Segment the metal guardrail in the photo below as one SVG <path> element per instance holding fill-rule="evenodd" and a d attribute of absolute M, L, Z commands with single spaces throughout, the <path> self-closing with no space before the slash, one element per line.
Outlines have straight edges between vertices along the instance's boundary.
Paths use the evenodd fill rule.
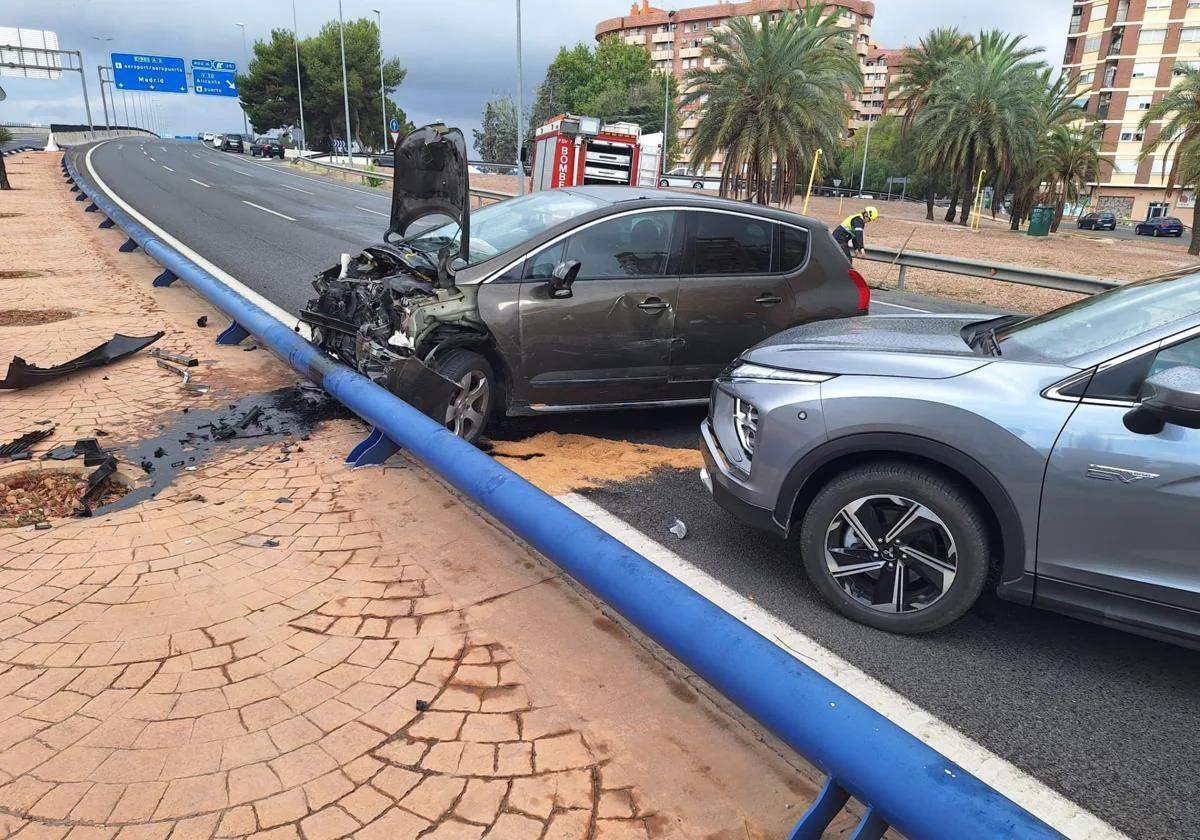
<path fill-rule="evenodd" d="M 381 463 L 402 447 L 617 611 L 658 644 L 828 776 L 824 788 L 788 836 L 790 840 L 818 840 L 851 796 L 868 806 L 853 836 L 859 840 L 878 840 L 893 826 L 911 840 L 962 840 L 971 836 L 1012 840 L 1062 840 L 1062 835 L 944 756 L 596 526 L 375 383 L 324 354 L 289 327 L 170 247 L 78 174 L 69 155 L 64 155 L 63 170 L 68 182 L 108 218 L 100 226 L 119 225 L 129 237 L 122 250 L 140 247 L 165 269 L 154 284 L 168 285 L 178 279 L 233 320 L 217 342 L 234 345 L 249 336 L 372 425 L 372 431 L 346 458 L 355 466 Z"/>
<path fill-rule="evenodd" d="M 1084 294 L 1094 294 L 1119 286 L 1119 282 L 1109 279 L 1066 273 L 1053 270 L 1000 263 L 970 260 L 951 256 L 905 251 L 890 248 L 868 246 L 864 259 L 900 266 L 898 286 L 902 291 L 905 287 L 906 275 L 908 268 L 934 271 L 1005 282 L 1021 284 Z"/>
<path fill-rule="evenodd" d="M 390 181 L 394 180 L 394 176 L 391 172 L 365 170 L 360 168 L 344 166 L 310 158 L 303 158 L 290 161 L 311 164 L 334 170 L 352 174 L 367 178 L 377 178 Z M 499 201 L 514 197 L 514 194 L 474 188 L 470 188 L 470 195 L 482 200 Z"/>

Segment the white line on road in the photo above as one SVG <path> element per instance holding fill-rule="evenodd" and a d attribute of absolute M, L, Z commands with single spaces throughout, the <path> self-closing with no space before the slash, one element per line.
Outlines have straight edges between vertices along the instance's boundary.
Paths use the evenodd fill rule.
<path fill-rule="evenodd" d="M 149 156 L 150 161 L 154 162 L 158 162 L 155 160 L 157 159 L 152 156 Z"/>
<path fill-rule="evenodd" d="M 210 160 L 205 161 L 205 162 L 215 166 L 220 166 L 220 164 L 216 162 L 211 160 Z"/>
<path fill-rule="evenodd" d="M 931 314 L 931 311 L 889 302 L 875 299 L 873 298 L 870 303 L 897 308 L 920 313 Z"/>
<path fill-rule="evenodd" d="M 1070 838 L 1093 840 L 1129 840 L 1124 834 L 924 710 L 719 581 L 617 517 L 582 496 L 572 493 L 555 498 L 639 553 L 672 576 L 789 653 L 797 656 L 808 666 L 1001 793 Z"/>
<path fill-rule="evenodd" d="M 279 184 L 281 187 L 312 196 L 315 194 L 310 191 L 306 190 L 295 187 L 285 184 Z"/>
<path fill-rule="evenodd" d="M 198 154 L 192 153 L 192 156 L 197 159 L 200 159 L 201 156 Z"/>
<path fill-rule="evenodd" d="M 170 167 L 165 165 L 161 165 L 163 169 L 171 172 L 175 172 L 175 170 Z"/>
<path fill-rule="evenodd" d="M 210 185 L 200 181 L 193 178 L 189 178 L 189 180 L 198 185 L 205 188 L 211 188 Z"/>
<path fill-rule="evenodd" d="M 242 203 L 273 215 L 280 217 L 289 221 L 296 222 L 295 218 L 286 215 L 262 206 L 246 200 L 242 200 Z"/>
<path fill-rule="evenodd" d="M 240 169 L 236 167 L 232 167 L 233 171 L 237 172 L 247 177 L 253 177 L 251 178 L 258 177 L 253 174 Z"/>
<path fill-rule="evenodd" d="M 97 173 L 92 163 L 92 154 L 106 143 L 102 142 L 90 148 L 85 156 L 85 164 L 95 183 L 104 192 L 122 209 L 171 247 L 204 270 L 290 328 L 296 328 L 299 334 L 307 340 L 311 335 L 308 326 L 298 321 L 296 316 L 258 293 L 168 233 L 116 194 Z"/>
<path fill-rule="evenodd" d="M 367 208 L 359 206 L 355 206 L 355 208 L 363 211 L 377 215 L 383 216 L 387 216 L 390 214 L 381 212 Z"/>

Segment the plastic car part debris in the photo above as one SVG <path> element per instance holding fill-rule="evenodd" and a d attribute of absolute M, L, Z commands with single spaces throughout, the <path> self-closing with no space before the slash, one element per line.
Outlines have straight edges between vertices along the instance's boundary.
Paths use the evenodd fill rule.
<path fill-rule="evenodd" d="M 34 524 L 34 530 L 49 530 L 52 526 L 50 522 L 46 521 L 42 521 Z"/>
<path fill-rule="evenodd" d="M 82 455 L 84 459 L 85 466 L 96 466 L 102 464 L 109 455 L 101 448 L 95 438 L 84 438 L 77 440 L 75 444 L 69 446 L 65 445 L 57 447 L 45 453 L 41 456 L 43 460 L 55 460 L 62 461 L 69 460 Z"/>
<path fill-rule="evenodd" d="M 167 454 L 165 449 L 161 447 L 155 449 L 153 454 L 156 459 L 164 457 Z"/>
<path fill-rule="evenodd" d="M 95 501 L 100 498 L 110 479 L 117 472 L 117 459 L 113 456 L 109 455 L 103 463 L 89 476 L 87 486 L 80 500 L 80 509 L 76 512 L 78 516 L 88 517 L 92 515 L 92 506 Z"/>
<path fill-rule="evenodd" d="M 668 530 L 680 540 L 684 539 L 687 535 L 688 531 L 686 524 L 681 520 L 677 518 Z"/>
<path fill-rule="evenodd" d="M 187 367 L 194 367 L 198 366 L 199 362 L 197 358 L 181 354 L 177 354 L 162 350 L 158 348 L 154 348 L 149 351 L 149 355 Z"/>
<path fill-rule="evenodd" d="M 153 463 L 149 459 L 144 459 L 139 463 L 144 472 L 149 473 L 153 472 L 155 468 Z"/>
<path fill-rule="evenodd" d="M 42 419 L 33 421 L 35 425 L 50 425 L 52 421 L 48 419 Z"/>
<path fill-rule="evenodd" d="M 0 381 L 0 389 L 19 389 L 51 381 L 81 370 L 107 365 L 132 355 L 149 346 L 166 334 L 161 331 L 151 336 L 133 337 L 117 333 L 112 339 L 80 356 L 56 366 L 41 368 L 20 357 L 14 357 L 10 363 L 6 378 Z"/>
<path fill-rule="evenodd" d="M 203 328 L 207 327 L 208 323 L 208 315 L 203 315 L 198 318 L 196 322 L 197 327 Z"/>
<path fill-rule="evenodd" d="M 430 708 L 430 704 L 428 701 L 417 699 L 415 705 L 416 710 L 422 712 L 426 711 Z"/>
<path fill-rule="evenodd" d="M 279 504 L 291 504 L 292 500 L 288 497 L 279 497 L 274 501 Z"/>
<path fill-rule="evenodd" d="M 278 547 L 280 543 L 278 540 L 272 539 L 267 539 L 264 543 L 264 547 Z"/>
<path fill-rule="evenodd" d="M 157 359 L 157 366 L 181 377 L 183 386 L 189 385 L 191 371 L 183 368 L 177 367 L 162 359 Z"/>
<path fill-rule="evenodd" d="M 0 457 L 14 458 L 21 453 L 28 452 L 33 445 L 51 436 L 54 432 L 56 427 L 31 431 L 0 447 Z"/>

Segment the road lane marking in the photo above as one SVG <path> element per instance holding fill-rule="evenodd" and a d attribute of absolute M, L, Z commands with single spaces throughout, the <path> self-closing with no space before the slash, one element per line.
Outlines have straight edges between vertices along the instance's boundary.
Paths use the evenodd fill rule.
<path fill-rule="evenodd" d="M 390 214 L 381 212 L 367 208 L 359 206 L 355 206 L 355 208 L 366 212 L 381 216 L 387 216 Z"/>
<path fill-rule="evenodd" d="M 1126 835 L 918 706 L 675 553 L 581 495 L 570 493 L 555 498 L 634 550 L 690 588 L 816 671 L 1037 817 L 1069 837 L 1093 840 L 1130 840 Z"/>
<path fill-rule="evenodd" d="M 192 153 L 192 156 L 197 159 L 200 159 L 201 156 L 198 154 Z"/>
<path fill-rule="evenodd" d="M 175 172 L 175 170 L 168 166 L 162 164 L 162 168 L 166 170 L 171 172 Z"/>
<path fill-rule="evenodd" d="M 286 215 L 246 200 L 242 200 L 242 203 L 273 215 L 280 217 L 289 221 L 296 222 L 295 218 Z"/>
<path fill-rule="evenodd" d="M 282 187 L 288 189 L 308 195 L 312 196 L 315 194 L 310 191 L 305 190 L 285 184 L 278 184 Z"/>
<path fill-rule="evenodd" d="M 89 149 L 85 155 L 85 165 L 96 186 L 104 192 L 122 209 L 169 246 L 205 271 L 291 329 L 296 329 L 297 333 L 307 340 L 312 336 L 309 327 L 298 320 L 296 316 L 249 287 L 168 233 L 115 193 L 97 173 L 92 163 L 93 153 L 110 141 L 103 141 Z"/>
<path fill-rule="evenodd" d="M 205 161 L 205 162 L 211 165 L 217 166 L 221 165 L 215 161 L 209 160 Z"/>
<path fill-rule="evenodd" d="M 931 314 L 931 310 L 927 310 L 876 299 L 872 299 L 870 304 L 877 304 L 920 313 Z"/>
<path fill-rule="evenodd" d="M 158 162 L 155 160 L 157 159 L 152 156 L 149 156 L 149 159 L 153 162 Z"/>
<path fill-rule="evenodd" d="M 189 178 L 190 181 L 201 186 L 205 188 L 211 188 L 210 185 L 200 181 L 193 178 Z"/>
<path fill-rule="evenodd" d="M 237 172 L 247 177 L 253 177 L 251 178 L 258 177 L 253 174 L 239 169 L 236 166 L 232 167 L 233 171 Z"/>

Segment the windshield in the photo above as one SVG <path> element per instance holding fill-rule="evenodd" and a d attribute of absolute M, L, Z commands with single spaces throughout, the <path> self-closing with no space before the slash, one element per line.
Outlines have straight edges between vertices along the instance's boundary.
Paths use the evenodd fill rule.
<path fill-rule="evenodd" d="M 1087 298 L 1053 311 L 997 330 L 996 338 L 1005 356 L 1015 355 L 1040 361 L 1065 362 L 1200 313 L 1200 273 L 1191 273 L 1184 276 L 1170 276 L 1127 285 Z"/>
<path fill-rule="evenodd" d="M 468 265 L 484 261 L 564 222 L 602 206 L 603 202 L 592 198 L 560 190 L 547 190 L 491 204 L 471 211 Z M 439 251 L 448 246 L 457 247 L 461 230 L 455 221 L 424 232 L 404 243 L 415 250 L 427 253 Z"/>

